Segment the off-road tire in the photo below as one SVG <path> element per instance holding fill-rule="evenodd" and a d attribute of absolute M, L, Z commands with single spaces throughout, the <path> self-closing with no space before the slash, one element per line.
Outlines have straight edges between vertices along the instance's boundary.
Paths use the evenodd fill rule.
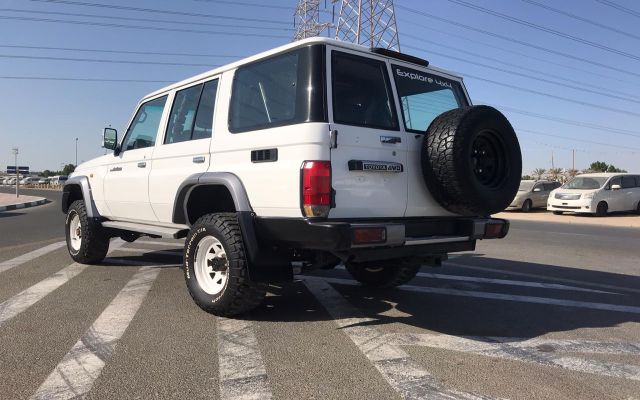
<path fill-rule="evenodd" d="M 434 119 L 428 128 L 424 140 L 421 157 L 423 174 L 426 185 L 434 199 L 444 208 L 456 214 L 471 216 L 487 216 L 505 209 L 516 195 L 521 179 L 522 163 L 520 147 L 515 132 L 506 117 L 497 110 L 488 106 L 472 106 L 451 110 L 440 115 Z"/>
<path fill-rule="evenodd" d="M 199 218 L 191 228 L 185 241 L 184 258 L 184 276 L 189 293 L 197 305 L 206 312 L 220 316 L 231 316 L 247 312 L 258 306 L 266 295 L 266 284 L 250 281 L 248 273 L 248 261 L 245 253 L 242 235 L 236 214 L 232 213 L 216 213 L 205 215 Z M 210 295 L 203 290 L 198 282 L 194 269 L 198 242 L 209 235 L 213 236 L 220 241 L 225 251 L 228 262 L 228 277 L 224 287 L 218 294 Z"/>
<path fill-rule="evenodd" d="M 523 203 L 522 210 L 522 211 L 526 213 L 531 212 L 532 206 L 532 201 L 529 199 L 528 199 Z"/>
<path fill-rule="evenodd" d="M 346 263 L 345 266 L 347 270 L 353 278 L 364 285 L 383 289 L 396 287 L 406 283 L 413 279 L 420 270 L 421 265 L 416 263 L 410 263 L 401 259 L 387 260 L 358 263 Z"/>
<path fill-rule="evenodd" d="M 606 202 L 602 201 L 600 202 L 599 202 L 597 206 L 595 215 L 598 217 L 603 217 L 607 215 L 608 213 L 608 205 Z"/>
<path fill-rule="evenodd" d="M 88 217 L 85 204 L 83 200 L 75 200 L 70 206 L 67 212 L 65 223 L 65 236 L 69 253 L 74 261 L 84 264 L 95 264 L 100 262 L 106 257 L 109 247 L 109 243 L 110 237 L 100 223 Z M 78 250 L 73 249 L 71 243 L 70 223 L 75 215 L 79 216 L 81 227 L 81 244 Z"/>

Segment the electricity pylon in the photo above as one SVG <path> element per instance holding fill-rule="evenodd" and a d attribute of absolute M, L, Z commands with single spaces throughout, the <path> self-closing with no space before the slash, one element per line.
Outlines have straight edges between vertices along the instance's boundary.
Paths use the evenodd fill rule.
<path fill-rule="evenodd" d="M 295 13 L 294 27 L 295 31 L 294 40 L 298 40 L 319 35 L 335 27 L 335 38 L 346 41 L 371 47 L 382 47 L 400 52 L 400 46 L 393 0 L 332 0 L 333 10 L 327 10 L 326 0 L 323 11 L 321 9 L 320 0 L 299 0 Z M 335 14 L 335 5 L 340 1 L 340 7 L 337 25 L 330 22 L 322 22 L 322 16 Z"/>

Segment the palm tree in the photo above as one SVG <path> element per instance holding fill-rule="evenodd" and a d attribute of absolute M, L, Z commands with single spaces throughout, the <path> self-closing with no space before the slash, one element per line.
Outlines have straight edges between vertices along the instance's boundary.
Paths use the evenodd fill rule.
<path fill-rule="evenodd" d="M 542 168 L 538 168 L 534 170 L 532 174 L 536 177 L 536 180 L 540 180 L 543 175 L 544 175 L 546 171 L 547 170 Z"/>
<path fill-rule="evenodd" d="M 575 169 L 570 169 L 566 170 L 567 175 L 571 178 L 575 177 L 578 173 L 579 172 Z"/>
<path fill-rule="evenodd" d="M 549 174 L 550 174 L 553 180 L 558 180 L 558 177 L 561 173 L 562 175 L 563 169 L 561 168 L 553 168 L 549 170 Z"/>

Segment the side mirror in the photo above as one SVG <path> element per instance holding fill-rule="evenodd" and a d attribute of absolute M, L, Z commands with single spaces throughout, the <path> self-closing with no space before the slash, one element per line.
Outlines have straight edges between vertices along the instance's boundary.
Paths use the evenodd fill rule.
<path fill-rule="evenodd" d="M 621 186 L 617 184 L 613 184 L 612 186 L 611 184 L 611 189 L 613 190 L 617 190 L 621 189 Z"/>
<path fill-rule="evenodd" d="M 112 128 L 104 128 L 103 133 L 103 142 L 102 147 L 109 150 L 115 150 L 117 146 L 117 130 Z"/>
<path fill-rule="evenodd" d="M 542 189 L 538 187 L 536 188 L 535 189 L 534 187 L 533 192 L 538 192 L 542 191 Z"/>

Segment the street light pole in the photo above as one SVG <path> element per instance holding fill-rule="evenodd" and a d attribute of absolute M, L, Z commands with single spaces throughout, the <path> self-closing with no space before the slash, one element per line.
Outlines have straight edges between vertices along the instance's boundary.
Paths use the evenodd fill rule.
<path fill-rule="evenodd" d="M 78 154 L 77 148 L 78 144 L 78 138 L 75 138 L 75 163 L 74 167 L 77 167 L 78 163 L 78 158 L 77 154 Z"/>
<path fill-rule="evenodd" d="M 14 156 L 15 160 L 16 176 L 16 197 L 19 197 L 19 176 L 18 159 L 19 148 L 14 148 L 12 149 Z"/>

